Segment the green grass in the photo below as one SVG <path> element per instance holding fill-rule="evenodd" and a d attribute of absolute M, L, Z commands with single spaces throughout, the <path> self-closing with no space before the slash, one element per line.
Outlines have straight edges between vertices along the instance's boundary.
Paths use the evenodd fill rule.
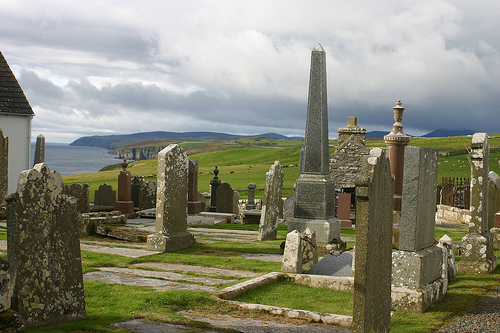
<path fill-rule="evenodd" d="M 312 288 L 308 286 L 297 284 L 287 278 L 282 278 L 277 281 L 248 291 L 234 299 L 241 302 L 269 305 L 320 312 L 347 315 L 352 315 L 353 309 L 353 294 L 348 292 L 343 292 L 318 288 Z"/>

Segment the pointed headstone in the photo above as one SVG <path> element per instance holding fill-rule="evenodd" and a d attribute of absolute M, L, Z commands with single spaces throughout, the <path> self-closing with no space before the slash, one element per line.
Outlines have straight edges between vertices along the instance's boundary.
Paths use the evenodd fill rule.
<path fill-rule="evenodd" d="M 45 162 L 45 138 L 41 133 L 37 138 L 36 142 L 34 160 L 34 165 Z"/>

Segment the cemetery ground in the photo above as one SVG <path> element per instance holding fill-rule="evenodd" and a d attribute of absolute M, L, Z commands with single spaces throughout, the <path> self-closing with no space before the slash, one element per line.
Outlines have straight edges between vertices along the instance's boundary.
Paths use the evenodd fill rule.
<path fill-rule="evenodd" d="M 324 324 L 274 316 L 263 311 L 242 309 L 234 302 L 216 298 L 216 290 L 271 272 L 280 272 L 282 262 L 253 259 L 257 256 L 279 256 L 280 244 L 286 237 L 286 226 L 279 226 L 277 240 L 259 242 L 255 240 L 258 225 L 223 224 L 214 226 L 193 227 L 188 230 L 196 234 L 196 242 L 193 247 L 171 253 L 161 253 L 136 257 L 120 255 L 120 250 L 133 249 L 144 251 L 144 244 L 124 242 L 101 237 L 81 237 L 82 249 L 86 245 L 98 246 L 115 254 L 82 250 L 82 261 L 84 276 L 87 319 L 75 322 L 31 330 L 26 332 L 121 332 L 118 328 L 109 325 L 134 319 L 143 319 L 156 323 L 168 323 L 189 329 L 193 332 L 233 332 L 222 326 L 231 324 L 231 320 L 243 320 L 273 322 L 280 321 L 285 324 L 302 325 L 306 324 L 321 328 Z M 411 314 L 395 311 L 391 319 L 391 332 L 433 332 L 458 316 L 463 315 L 500 286 L 500 267 L 491 275 L 464 274 L 459 273 L 456 281 L 450 283 L 446 297 L 440 302 L 423 314 Z M 238 297 L 235 301 L 262 304 L 327 313 L 352 315 L 352 294 L 322 289 L 315 289 L 294 283 L 288 279 L 284 278 L 277 281 L 249 291 Z M 172 285 L 193 286 L 190 290 L 172 290 L 114 283 L 91 281 L 87 277 L 90 272 L 122 270 L 122 275 L 153 282 L 165 282 L 163 274 L 176 274 L 180 276 L 171 281 Z M 465 226 L 447 225 L 437 225 L 435 236 L 436 240 L 446 233 L 455 241 L 459 241 L 466 233 Z M 354 240 L 356 229 L 342 227 L 341 238 Z M 238 232 L 248 232 L 251 236 L 238 239 L 231 238 Z M 6 240 L 6 228 L 0 226 L 0 240 Z M 224 319 L 210 324 L 207 318 Z M 237 277 L 230 272 L 248 272 Z M 224 231 L 228 233 L 226 239 L 220 236 Z M 143 272 L 143 276 L 137 276 L 136 270 Z M 349 242 L 346 246 L 352 247 L 355 243 Z M 210 230 L 219 236 L 212 237 Z"/>

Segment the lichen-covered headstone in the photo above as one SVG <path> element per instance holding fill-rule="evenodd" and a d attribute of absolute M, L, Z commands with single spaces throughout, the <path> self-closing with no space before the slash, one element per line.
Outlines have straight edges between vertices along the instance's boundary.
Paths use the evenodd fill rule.
<path fill-rule="evenodd" d="M 495 227 L 495 223 L 494 222 L 495 218 L 495 214 L 500 211 L 500 176 L 496 173 L 494 171 L 490 171 L 488 175 L 488 187 L 489 185 L 488 194 L 488 229 L 492 230 L 491 229 Z"/>
<path fill-rule="evenodd" d="M 75 199 L 64 193 L 62 177 L 58 172 L 51 172 L 45 163 L 35 165 L 33 169 L 23 171 L 20 175 L 17 191 L 7 198 L 8 258 L 12 271 L 12 279 L 15 281 L 11 306 L 24 320 L 28 327 L 35 327 L 60 323 L 86 318 L 84 297 L 78 223 Z"/>
<path fill-rule="evenodd" d="M 373 148 L 368 156 L 361 158 L 361 168 L 356 181 L 356 242 L 354 279 L 353 320 L 352 332 L 390 332 L 391 293 L 392 239 L 392 221 L 394 182 L 390 172 L 390 163 L 381 148 Z"/>
<path fill-rule="evenodd" d="M 80 184 L 76 184 L 68 185 L 64 187 L 65 193 L 73 197 L 77 200 L 76 205 L 78 213 L 86 213 L 90 212 L 89 193 L 89 184 Z"/>
<path fill-rule="evenodd" d="M 302 263 L 303 259 L 302 250 L 302 236 L 297 230 L 293 230 L 287 234 L 282 262 L 281 272 L 288 273 L 302 273 Z"/>
<path fill-rule="evenodd" d="M 457 265 L 455 263 L 454 244 L 452 238 L 445 234 L 444 236 L 440 238 L 437 246 L 441 247 L 444 253 L 445 251 L 447 255 L 443 255 L 443 272 L 446 272 L 446 277 L 449 283 L 456 280 Z"/>
<path fill-rule="evenodd" d="M 422 147 L 408 146 L 405 150 L 402 197 L 399 247 L 398 251 L 393 252 L 392 282 L 393 286 L 393 295 L 399 295 L 393 303 L 393 308 L 412 313 L 422 313 L 444 297 L 447 290 L 447 281 L 442 278 L 442 268 L 443 254 L 441 249 L 434 244 L 434 236 L 438 163 L 438 153 L 437 149 Z"/>
<path fill-rule="evenodd" d="M 8 147 L 9 145 L 8 141 L 8 137 L 4 137 L 2 130 L 0 127 L 0 206 L 3 201 L 7 195 L 8 191 Z"/>
<path fill-rule="evenodd" d="M 497 265 L 497 258 L 494 253 L 493 236 L 488 227 L 488 196 L 489 150 L 490 148 L 487 133 L 475 133 L 472 138 L 471 149 L 469 156 L 471 167 L 470 203 L 471 219 L 469 226 L 468 234 L 462 238 L 462 257 L 457 267 L 459 272 L 470 273 L 492 273 L 495 269 Z"/>
<path fill-rule="evenodd" d="M 272 240 L 276 239 L 277 233 L 279 214 L 279 204 L 280 204 L 283 186 L 284 175 L 279 161 L 275 161 L 268 172 L 266 174 L 266 183 L 263 201 L 262 202 L 262 207 L 259 227 L 258 240 Z"/>
<path fill-rule="evenodd" d="M 114 206 L 116 199 L 116 191 L 113 190 L 112 186 L 106 183 L 101 185 L 100 185 L 98 190 L 95 191 L 94 201 L 94 205 L 103 206 Z"/>
<path fill-rule="evenodd" d="M 158 169 L 157 192 L 156 219 L 156 233 L 148 236 L 147 243 L 147 249 L 155 251 L 170 252 L 190 247 L 194 244 L 194 236 L 187 231 L 188 173 L 188 156 L 181 147 L 175 144 L 172 144 L 158 153 Z"/>
<path fill-rule="evenodd" d="M 302 244 L 303 242 L 302 251 L 302 271 L 308 271 L 318 263 L 318 254 L 316 248 L 316 236 L 314 231 L 310 228 L 306 228 L 306 229 L 302 235 Z"/>

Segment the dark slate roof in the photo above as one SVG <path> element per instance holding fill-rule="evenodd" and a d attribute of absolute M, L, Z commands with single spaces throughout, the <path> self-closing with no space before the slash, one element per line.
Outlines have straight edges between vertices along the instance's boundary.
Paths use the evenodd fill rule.
<path fill-rule="evenodd" d="M 35 115 L 24 93 L 1 52 L 0 53 L 0 114 L 6 114 L 4 113 L 19 115 Z"/>

